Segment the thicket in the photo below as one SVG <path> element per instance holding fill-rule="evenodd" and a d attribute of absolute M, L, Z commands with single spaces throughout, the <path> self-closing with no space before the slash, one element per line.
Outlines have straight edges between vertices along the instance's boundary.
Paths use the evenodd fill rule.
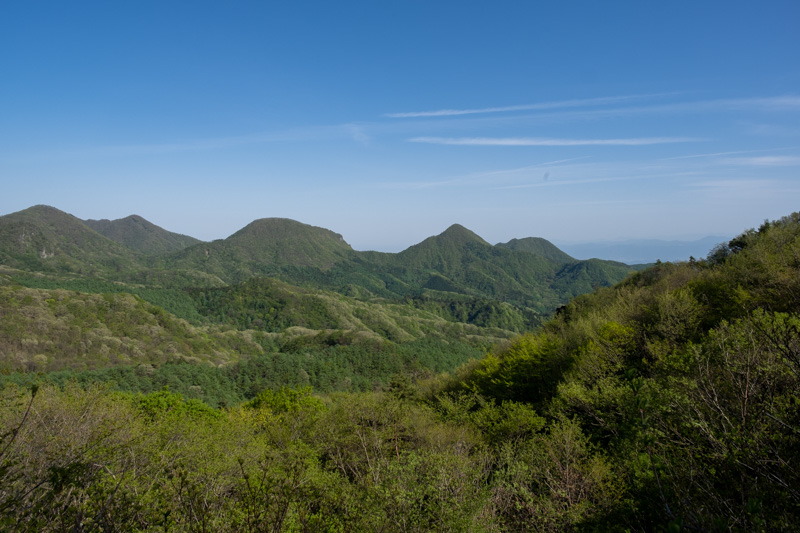
<path fill-rule="evenodd" d="M 601 518 L 604 530 L 785 531 L 795 529 L 800 513 L 800 215 L 796 214 L 749 231 L 715 249 L 706 260 L 656 265 L 615 287 L 576 299 L 538 332 L 523 336 L 507 350 L 486 357 L 440 385 L 438 398 L 461 398 L 470 395 L 532 406 L 553 428 L 569 426 L 595 466 L 574 472 L 569 490 L 555 491 L 539 484 L 532 495 L 530 481 L 512 483 L 514 517 L 524 508 L 531 525 L 550 513 L 571 528 L 585 529 Z M 507 456 L 534 479 L 546 465 L 517 464 L 517 453 Z"/>
<path fill-rule="evenodd" d="M 7 387 L 1 395 L 3 436 L 0 445 L 0 525 L 8 531 L 426 531 L 491 531 L 495 524 L 488 485 L 489 462 L 477 436 L 464 428 L 440 421 L 430 408 L 402 401 L 392 394 L 366 393 L 317 399 L 303 390 L 285 390 L 261 395 L 254 402 L 223 412 L 164 391 L 142 397 L 116 394 L 100 389 L 39 389 L 36 395 Z"/>

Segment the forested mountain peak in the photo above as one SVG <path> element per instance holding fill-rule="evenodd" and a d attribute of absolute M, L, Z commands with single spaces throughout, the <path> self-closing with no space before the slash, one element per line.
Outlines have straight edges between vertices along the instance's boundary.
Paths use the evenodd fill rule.
<path fill-rule="evenodd" d="M 17 268 L 47 271 L 80 272 L 87 273 L 105 271 L 109 269 L 116 271 L 127 269 L 134 261 L 132 253 L 126 248 L 98 233 L 72 215 L 49 206 L 38 205 L 21 211 L 0 217 L 0 263 Z"/>
<path fill-rule="evenodd" d="M 491 245 L 479 236 L 470 230 L 459 224 L 453 224 L 440 234 L 429 237 L 417 244 L 411 246 L 397 255 L 406 258 L 419 258 L 426 257 L 460 255 L 466 252 L 469 247 L 489 248 Z"/>
<path fill-rule="evenodd" d="M 532 237 L 519 239 L 513 239 L 505 243 L 498 243 L 497 246 L 504 248 L 531 253 L 547 258 L 559 263 L 569 263 L 577 260 L 561 250 L 544 238 Z"/>
<path fill-rule="evenodd" d="M 302 223 L 288 218 L 261 218 L 252 222 L 226 239 L 228 241 L 248 241 L 252 239 L 256 239 L 276 244 L 295 244 L 301 241 L 313 241 L 320 244 L 327 243 L 342 248 L 350 250 L 350 246 L 344 239 L 342 235 L 327 229 Z"/>
<path fill-rule="evenodd" d="M 456 244 L 462 244 L 470 242 L 474 242 L 488 245 L 488 243 L 474 232 L 459 224 L 453 224 L 440 234 L 435 237 L 439 243 L 444 242 Z"/>
<path fill-rule="evenodd" d="M 63 222 L 72 223 L 80 220 L 70 214 L 48 205 L 38 204 L 23 210 L 0 217 L 0 219 L 7 219 L 33 221 L 52 223 L 61 223 Z"/>
<path fill-rule="evenodd" d="M 168 231 L 150 222 L 141 216 L 135 214 L 124 218 L 115 220 L 102 219 L 98 220 L 84 220 L 85 224 L 99 233 L 135 251 L 150 255 L 172 253 L 201 242 L 201 241 L 192 237 Z"/>
<path fill-rule="evenodd" d="M 175 254 L 166 261 L 170 268 L 194 269 L 215 275 L 229 283 L 238 283 L 255 276 L 279 276 L 284 270 L 311 269 L 321 272 L 327 271 L 334 265 L 348 260 L 355 253 L 341 235 L 329 230 L 284 218 L 263 218 L 254 221 L 225 239 L 195 245 Z"/>

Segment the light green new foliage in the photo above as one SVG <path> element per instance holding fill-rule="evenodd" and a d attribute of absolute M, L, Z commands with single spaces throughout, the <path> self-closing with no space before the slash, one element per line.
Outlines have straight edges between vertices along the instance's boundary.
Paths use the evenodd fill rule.
<path fill-rule="evenodd" d="M 513 341 L 510 346 L 499 354 L 490 354 L 481 361 L 465 382 L 465 386 L 475 392 L 500 399 L 521 400 L 532 402 L 545 398 L 551 393 L 557 383 L 556 379 L 569 363 L 564 357 L 561 343 L 552 335 L 545 332 L 534 334 L 526 334 Z"/>
<path fill-rule="evenodd" d="M 507 442 L 500 451 L 494 500 L 498 510 L 504 517 L 508 531 L 549 531 L 556 532 L 572 530 L 594 519 L 616 505 L 620 497 L 619 483 L 614 480 L 614 474 L 605 458 L 593 448 L 576 421 L 558 420 L 551 424 L 547 433 L 534 436 L 521 443 Z"/>

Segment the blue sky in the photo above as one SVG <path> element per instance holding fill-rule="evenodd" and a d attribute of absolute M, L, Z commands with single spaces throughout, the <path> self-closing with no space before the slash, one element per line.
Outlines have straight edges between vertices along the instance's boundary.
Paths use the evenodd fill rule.
<path fill-rule="evenodd" d="M 0 26 L 0 215 L 48 203 L 81 218 L 119 218 L 136 213 L 167 229 L 207 240 L 224 238 L 258 217 L 286 217 L 338 231 L 354 248 L 398 251 L 459 222 L 493 243 L 532 235 L 560 243 L 647 238 L 694 238 L 706 235 L 729 235 L 800 209 L 800 2 L 430 2 L 200 2 L 49 2 L 34 0 L 3 5 Z"/>

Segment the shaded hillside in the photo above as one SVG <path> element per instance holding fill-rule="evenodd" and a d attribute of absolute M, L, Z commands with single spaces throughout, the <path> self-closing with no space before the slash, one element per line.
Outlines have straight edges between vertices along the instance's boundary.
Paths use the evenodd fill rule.
<path fill-rule="evenodd" d="M 152 223 L 137 215 L 132 215 L 122 219 L 112 220 L 103 219 L 99 220 L 84 220 L 85 224 L 99 233 L 132 250 L 147 255 L 163 255 L 179 251 L 192 245 L 202 242 L 192 237 L 170 232 Z"/>
<path fill-rule="evenodd" d="M 131 250 L 89 228 L 78 218 L 48 206 L 35 206 L 25 210 L 0 217 L 0 264 L 25 270 L 49 272 L 72 272 L 90 276 L 121 276 L 141 267 Z"/>
<path fill-rule="evenodd" d="M 558 254 L 556 249 L 542 246 L 543 253 L 534 253 L 532 246 L 511 247 L 498 245 L 492 246 L 466 228 L 456 225 L 438 235 L 386 259 L 387 264 L 394 266 L 397 276 L 412 286 L 439 291 L 452 292 L 494 299 L 511 303 L 519 307 L 533 309 L 542 314 L 547 314 L 576 294 L 588 291 L 597 286 L 607 286 L 622 280 L 630 271 L 630 267 L 619 263 L 600 262 L 590 268 L 577 261 L 564 262 L 553 260 L 552 256 L 566 258 L 566 254 Z M 580 283 L 581 289 L 572 289 L 571 283 Z M 537 241 L 525 239 L 520 242 L 529 243 Z"/>
<path fill-rule="evenodd" d="M 568 301 L 577 296 L 595 291 L 596 289 L 609 286 L 608 280 L 622 280 L 626 275 L 641 268 L 615 262 L 596 259 L 588 259 L 564 264 L 557 274 L 552 288 L 563 300 Z M 621 275 L 624 271 L 625 275 Z"/>
<path fill-rule="evenodd" d="M 408 277 L 425 288 L 485 296 L 533 307 L 540 311 L 554 304 L 557 297 L 549 292 L 549 287 L 558 266 L 547 258 L 491 246 L 478 236 L 461 226 L 455 225 L 439 235 L 428 239 L 401 252 L 394 257 L 395 264 L 402 265 Z"/>

